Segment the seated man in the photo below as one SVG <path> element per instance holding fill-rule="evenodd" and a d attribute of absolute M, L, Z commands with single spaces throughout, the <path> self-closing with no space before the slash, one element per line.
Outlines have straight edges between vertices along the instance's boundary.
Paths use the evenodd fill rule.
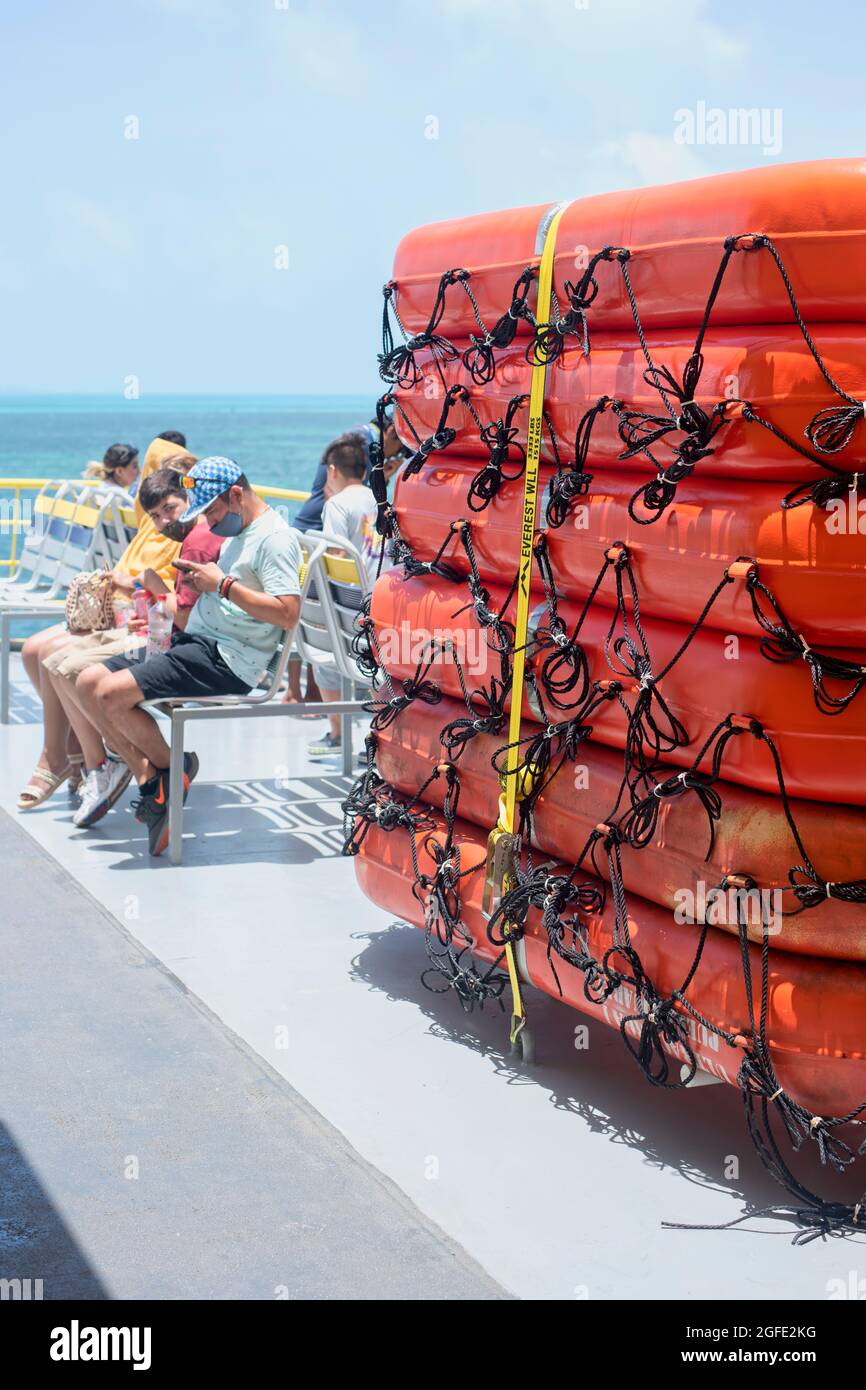
<path fill-rule="evenodd" d="M 159 856 L 167 845 L 169 750 L 154 719 L 138 707 L 144 702 L 169 698 L 248 693 L 258 682 L 284 636 L 298 623 L 301 553 L 295 533 L 280 516 L 254 493 L 237 462 L 216 456 L 198 462 L 184 482 L 192 497 L 182 520 L 191 520 L 202 512 L 213 533 L 226 538 L 217 563 L 200 564 L 181 562 L 192 587 L 201 595 L 183 632 L 175 633 L 168 651 L 143 662 L 119 656 L 82 673 L 75 688 L 78 699 L 113 751 L 131 768 L 140 789 L 135 818 L 148 826 L 150 853 Z M 195 754 L 186 755 L 184 771 L 184 796 L 199 766 Z"/>

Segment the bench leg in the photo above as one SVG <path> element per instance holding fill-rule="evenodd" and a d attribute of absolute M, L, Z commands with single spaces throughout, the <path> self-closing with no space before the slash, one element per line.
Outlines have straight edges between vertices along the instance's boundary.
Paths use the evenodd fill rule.
<path fill-rule="evenodd" d="M 183 767 L 184 745 L 184 720 L 181 711 L 172 711 L 170 718 L 171 737 L 170 746 L 169 791 L 169 853 L 171 864 L 178 865 L 182 862 L 183 808 Z"/>
<path fill-rule="evenodd" d="M 350 776 L 352 772 L 353 757 L 352 748 L 352 715 L 344 713 L 341 718 L 342 772 L 344 776 Z M 341 695 L 341 700 L 346 701 L 350 699 L 352 693 L 350 684 L 345 677 L 341 677 L 340 691 Z"/>
<path fill-rule="evenodd" d="M 8 724 L 10 720 L 10 645 L 11 639 L 9 614 L 0 614 L 0 724 Z"/>

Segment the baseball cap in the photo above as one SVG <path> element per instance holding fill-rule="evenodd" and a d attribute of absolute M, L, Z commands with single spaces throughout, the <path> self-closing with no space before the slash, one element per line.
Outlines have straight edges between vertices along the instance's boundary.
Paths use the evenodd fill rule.
<path fill-rule="evenodd" d="M 186 510 L 180 520 L 185 521 L 190 520 L 197 516 L 231 486 L 237 484 L 243 475 L 243 469 L 233 460 L 220 456 L 211 456 L 198 461 L 192 468 L 189 473 L 181 478 L 181 484 L 190 495 L 189 503 Z"/>

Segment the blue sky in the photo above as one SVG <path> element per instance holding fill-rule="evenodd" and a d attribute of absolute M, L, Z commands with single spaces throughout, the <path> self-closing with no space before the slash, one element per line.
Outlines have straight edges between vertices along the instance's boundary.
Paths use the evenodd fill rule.
<path fill-rule="evenodd" d="M 142 392 L 375 392 L 381 287 L 400 235 L 416 224 L 447 217 L 774 162 L 864 153 L 863 55 L 866 24 L 861 7 L 837 1 L 739 5 L 703 0 L 405 0 L 394 5 L 337 0 L 208 0 L 29 0 L 0 18 L 4 76 L 0 97 L 4 216 L 0 225 L 0 286 L 3 302 L 0 390 L 122 392 L 126 377 L 136 376 Z M 701 103 L 782 111 L 783 148 L 770 158 L 752 146 L 686 145 L 674 141 L 675 111 Z M 288 247 L 288 270 L 274 267 L 274 247 Z M 138 140 L 123 138 L 129 116 L 138 121 Z M 438 139 L 425 138 L 431 115 L 439 121 Z"/>

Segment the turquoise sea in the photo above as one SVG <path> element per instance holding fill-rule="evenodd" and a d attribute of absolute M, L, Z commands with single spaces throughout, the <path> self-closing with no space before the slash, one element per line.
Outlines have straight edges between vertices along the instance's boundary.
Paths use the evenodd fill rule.
<path fill-rule="evenodd" d="M 323 449 L 333 437 L 374 417 L 375 399 L 364 396 L 253 397 L 249 396 L 150 396 L 136 401 L 97 395 L 91 396 L 0 396 L 0 477 L 78 477 L 88 460 L 101 458 L 107 446 L 115 441 L 138 445 L 143 457 L 148 441 L 166 428 L 185 433 L 190 450 L 197 455 L 224 454 L 237 460 L 253 481 L 307 491 Z"/>

